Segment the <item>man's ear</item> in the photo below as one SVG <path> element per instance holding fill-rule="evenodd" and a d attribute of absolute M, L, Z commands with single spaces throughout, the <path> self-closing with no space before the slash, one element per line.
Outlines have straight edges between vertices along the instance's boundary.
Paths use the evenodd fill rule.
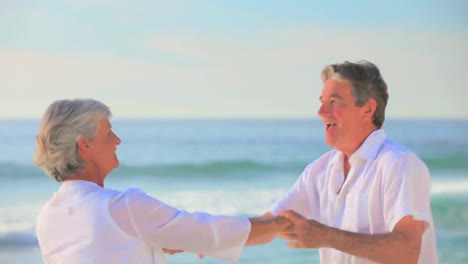
<path fill-rule="evenodd" d="M 372 118 L 375 112 L 377 107 L 377 103 L 375 99 L 371 98 L 370 98 L 367 103 L 363 106 L 364 110 L 363 114 L 365 119 L 370 119 L 372 122 Z"/>

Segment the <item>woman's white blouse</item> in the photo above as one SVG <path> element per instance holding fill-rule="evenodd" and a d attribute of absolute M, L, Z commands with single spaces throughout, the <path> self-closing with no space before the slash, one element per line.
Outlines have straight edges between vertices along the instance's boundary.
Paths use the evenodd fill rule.
<path fill-rule="evenodd" d="M 137 189 L 130 189 L 122 192 L 105 188 L 88 181 L 73 180 L 64 182 L 60 188 L 44 206 L 38 217 L 36 232 L 43 257 L 44 263 L 166 263 L 162 248 L 177 249 L 232 261 L 238 260 L 250 232 L 250 222 L 246 217 L 224 216 L 217 216 L 199 212 L 190 213 L 167 205 Z"/>

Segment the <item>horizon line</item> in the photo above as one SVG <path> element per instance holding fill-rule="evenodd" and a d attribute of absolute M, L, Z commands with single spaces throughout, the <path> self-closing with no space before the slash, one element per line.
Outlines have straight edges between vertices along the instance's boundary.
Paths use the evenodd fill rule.
<path fill-rule="evenodd" d="M 148 116 L 144 117 L 134 116 L 123 116 L 121 117 L 111 117 L 111 120 L 120 121 L 228 121 L 233 120 L 231 121 L 268 120 L 320 120 L 320 117 L 299 116 L 283 117 L 280 116 L 276 117 L 255 116 L 249 117 L 181 117 L 177 116 L 171 117 L 166 117 Z M 424 121 L 468 121 L 468 116 L 436 117 L 423 117 L 410 116 L 406 117 L 386 117 L 384 121 L 390 121 L 388 120 L 397 121 L 413 120 Z M 0 121 L 37 121 L 41 119 L 41 117 L 0 117 Z"/>

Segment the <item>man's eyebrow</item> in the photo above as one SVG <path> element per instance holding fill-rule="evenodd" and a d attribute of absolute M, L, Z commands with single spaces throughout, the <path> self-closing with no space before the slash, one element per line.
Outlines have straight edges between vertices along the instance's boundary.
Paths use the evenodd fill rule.
<path fill-rule="evenodd" d="M 334 99 L 336 99 L 343 100 L 344 98 L 338 94 L 332 94 L 330 97 Z"/>
<path fill-rule="evenodd" d="M 341 96 L 337 94 L 331 94 L 329 97 L 329 98 L 334 99 L 342 100 L 345 99 Z M 323 96 L 320 96 L 319 99 L 321 101 L 323 101 L 324 97 L 323 99 Z"/>

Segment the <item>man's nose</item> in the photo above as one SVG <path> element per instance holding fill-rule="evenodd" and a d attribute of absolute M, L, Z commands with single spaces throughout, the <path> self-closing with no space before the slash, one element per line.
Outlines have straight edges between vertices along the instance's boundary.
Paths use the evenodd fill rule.
<path fill-rule="evenodd" d="M 329 113 L 329 109 L 326 105 L 325 103 L 322 103 L 318 110 L 318 112 L 317 112 L 319 116 L 322 116 L 328 113 Z"/>

